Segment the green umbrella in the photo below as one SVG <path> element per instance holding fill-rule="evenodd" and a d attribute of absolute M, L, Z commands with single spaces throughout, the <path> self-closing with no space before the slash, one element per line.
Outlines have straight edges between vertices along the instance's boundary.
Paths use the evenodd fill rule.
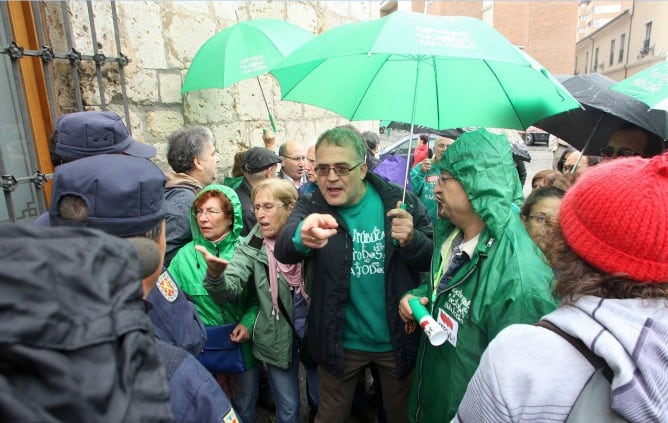
<path fill-rule="evenodd" d="M 344 25 L 326 32 L 303 45 L 270 70 L 281 86 L 282 99 L 314 105 L 333 111 L 350 120 L 369 120 L 380 119 L 411 123 L 411 140 L 414 124 L 439 129 L 474 126 L 516 129 L 524 129 L 543 117 L 578 107 L 579 103 L 535 61 L 530 60 L 498 32 L 480 20 L 468 17 L 437 16 L 407 12 L 395 12 L 383 18 L 365 22 Z"/>
<path fill-rule="evenodd" d="M 663 61 L 629 77 L 622 81 L 612 85 L 611 89 L 618 91 L 631 96 L 641 101 L 646 104 L 652 109 L 658 109 L 668 111 L 668 61 Z"/>
<path fill-rule="evenodd" d="M 472 126 L 524 129 L 541 118 L 578 107 L 579 103 L 535 61 L 529 59 L 492 27 L 475 18 L 427 15 L 409 12 L 396 12 L 381 19 L 344 25 L 326 32 L 303 45 L 270 70 L 281 86 L 282 99 L 314 105 L 333 111 L 350 120 L 367 120 L 380 119 L 412 123 L 437 129 Z"/>
<path fill-rule="evenodd" d="M 311 39 L 313 35 L 302 28 L 281 20 L 271 19 L 258 19 L 238 23 L 219 32 L 204 43 L 195 55 L 186 75 L 181 93 L 210 88 L 225 88 L 240 81 L 268 73 L 269 69 L 295 49 Z M 273 129 L 276 129 L 258 78 L 258 82 Z"/>

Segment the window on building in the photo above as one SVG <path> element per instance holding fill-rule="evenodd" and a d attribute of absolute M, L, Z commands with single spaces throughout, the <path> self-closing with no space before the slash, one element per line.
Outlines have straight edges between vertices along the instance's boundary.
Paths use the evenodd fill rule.
<path fill-rule="evenodd" d="M 594 59 L 593 71 L 598 71 L 599 65 L 599 49 L 598 46 L 595 50 Z"/>
<path fill-rule="evenodd" d="M 584 73 L 587 74 L 588 72 L 589 54 L 588 50 L 586 53 L 585 62 L 585 66 Z"/>
<path fill-rule="evenodd" d="M 616 40 L 614 39 L 612 39 L 610 45 L 609 64 L 609 66 L 612 66 L 614 62 L 615 50 L 615 44 Z"/>
<path fill-rule="evenodd" d="M 578 75 L 578 65 L 579 59 L 578 61 L 579 57 L 577 56 L 576 55 L 575 62 L 575 67 L 574 74 Z"/>
<path fill-rule="evenodd" d="M 619 51 L 618 62 L 622 62 L 624 58 L 625 41 L 626 35 L 624 32 L 620 37 L 620 46 Z"/>
<path fill-rule="evenodd" d="M 651 41 L 652 23 L 651 21 L 645 24 L 645 37 L 643 45 L 643 53 L 646 54 L 649 50 Z"/>

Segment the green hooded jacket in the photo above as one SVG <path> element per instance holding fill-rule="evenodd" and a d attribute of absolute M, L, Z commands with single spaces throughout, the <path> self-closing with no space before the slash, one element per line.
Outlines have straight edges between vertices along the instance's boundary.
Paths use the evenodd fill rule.
<path fill-rule="evenodd" d="M 441 264 L 441 245 L 455 228 L 449 220 L 438 219 L 430 282 L 422 285 L 409 293 L 432 300 L 427 307 L 434 318 L 450 328 L 449 340 L 436 348 L 422 335 L 409 405 L 409 421 L 416 422 L 450 421 L 455 415 L 468 383 L 475 371 L 484 350 L 495 335 L 512 323 L 535 323 L 544 315 L 555 309 L 556 303 L 551 293 L 553 274 L 520 222 L 517 203 L 521 189 L 509 146 L 505 138 L 480 129 L 463 135 L 447 149 L 438 166 L 459 181 L 467 195 L 474 210 L 486 225 L 482 232 L 470 261 L 459 269 L 446 289 L 434 296 L 434 275 Z"/>
<path fill-rule="evenodd" d="M 220 305 L 216 304 L 209 296 L 203 285 L 207 266 L 202 254 L 195 250 L 195 246 L 202 245 L 212 254 L 227 260 L 231 259 L 240 239 L 240 234 L 243 227 L 241 205 L 237 195 L 231 187 L 215 184 L 210 184 L 202 189 L 195 198 L 199 198 L 203 193 L 214 190 L 222 192 L 231 202 L 234 214 L 232 229 L 224 239 L 217 243 L 212 242 L 205 239 L 197 223 L 195 212 L 191 206 L 190 223 L 193 240 L 181 247 L 171 262 L 168 270 L 178 285 L 188 296 L 195 305 L 198 313 L 205 326 L 216 326 L 231 322 L 236 320 L 248 328 L 252 340 L 254 323 L 258 312 L 258 304 L 256 294 L 252 291 L 244 292 L 237 300 Z M 247 366 L 252 367 L 255 363 L 252 355 L 250 342 L 244 342 L 243 348 Z"/>

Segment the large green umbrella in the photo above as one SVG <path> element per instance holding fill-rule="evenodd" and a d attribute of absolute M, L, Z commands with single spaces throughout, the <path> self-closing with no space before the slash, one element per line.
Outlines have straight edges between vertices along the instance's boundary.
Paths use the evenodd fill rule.
<path fill-rule="evenodd" d="M 611 89 L 627 94 L 643 102 L 653 109 L 658 109 L 668 111 L 668 61 L 663 61 L 629 77 L 622 81 L 612 85 Z"/>
<path fill-rule="evenodd" d="M 197 52 L 187 72 L 182 89 L 183 93 L 196 90 L 211 88 L 225 88 L 240 81 L 267 73 L 270 67 L 282 60 L 295 49 L 311 39 L 313 35 L 302 28 L 281 20 L 271 19 L 259 19 L 240 22 L 221 31 L 206 41 Z M 263 92 L 262 94 L 272 125 L 276 129 Z M 258 85 L 262 88 L 258 78 Z"/>
<path fill-rule="evenodd" d="M 427 15 L 409 12 L 395 12 L 383 18 L 365 22 L 344 25 L 326 32 L 303 45 L 270 70 L 281 86 L 282 99 L 315 105 L 335 112 L 350 120 L 365 120 L 382 119 L 411 123 L 411 140 L 414 124 L 440 129 L 472 126 L 524 129 L 541 118 L 577 107 L 579 103 L 535 61 L 529 59 L 492 27 L 475 18 Z"/>
<path fill-rule="evenodd" d="M 303 45 L 270 70 L 280 84 L 283 99 L 315 105 L 335 112 L 350 120 L 384 119 L 411 123 L 438 129 L 468 126 L 476 126 L 524 129 L 541 118 L 577 107 L 579 103 L 536 62 L 529 59 L 492 27 L 475 18 L 438 16 L 406 12 L 396 12 L 383 18 L 365 22 L 344 25 L 326 32 Z"/>

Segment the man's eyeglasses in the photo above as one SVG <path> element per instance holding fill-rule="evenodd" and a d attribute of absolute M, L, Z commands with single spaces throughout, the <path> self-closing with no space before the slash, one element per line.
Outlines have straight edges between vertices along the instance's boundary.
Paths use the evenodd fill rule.
<path fill-rule="evenodd" d="M 261 209 L 265 211 L 266 212 L 272 212 L 275 208 L 286 207 L 286 205 L 282 203 L 264 203 L 262 204 L 255 204 L 254 206 L 253 213 L 257 213 Z"/>
<path fill-rule="evenodd" d="M 195 209 L 195 213 L 196 217 L 200 217 L 203 215 L 209 217 L 209 216 L 214 217 L 216 217 L 222 213 L 224 212 L 220 210 L 210 209 L 205 209 L 197 208 L 199 209 Z"/>
<path fill-rule="evenodd" d="M 305 156 L 290 156 L 285 155 L 281 156 L 292 160 L 293 160 L 297 162 L 302 161 L 306 161 L 307 159 L 307 157 Z"/>
<path fill-rule="evenodd" d="M 456 178 L 440 175 L 439 174 L 438 179 L 439 183 L 442 184 L 446 184 L 444 183 L 448 180 L 453 180 Z"/>
<path fill-rule="evenodd" d="M 339 164 L 332 166 L 323 165 L 319 165 L 314 168 L 315 173 L 319 176 L 329 176 L 332 169 L 337 176 L 345 176 L 349 175 L 350 171 L 360 166 L 365 161 L 362 161 L 357 164 L 351 167 L 347 166 L 348 165 Z"/>
<path fill-rule="evenodd" d="M 613 146 L 606 146 L 600 150 L 600 155 L 604 157 L 608 157 L 612 158 L 617 157 L 626 157 L 639 156 L 640 154 L 628 148 L 623 148 L 617 149 Z"/>

